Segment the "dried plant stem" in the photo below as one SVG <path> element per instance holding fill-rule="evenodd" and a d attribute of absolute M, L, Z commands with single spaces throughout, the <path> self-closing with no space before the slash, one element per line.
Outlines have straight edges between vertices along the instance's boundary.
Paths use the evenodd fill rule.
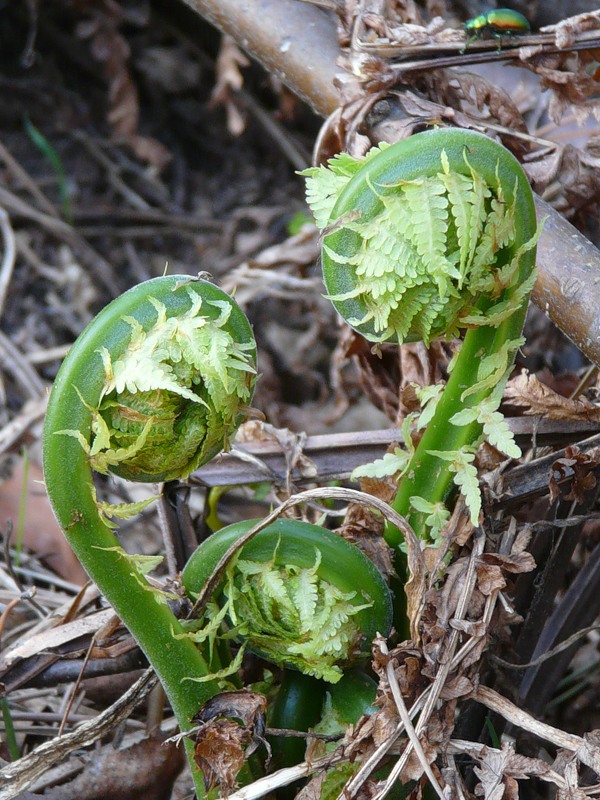
<path fill-rule="evenodd" d="M 581 761 L 597 771 L 600 765 L 600 752 L 598 748 L 588 747 L 582 737 L 569 733 L 537 720 L 523 709 L 517 706 L 489 687 L 479 686 L 474 694 L 474 698 L 491 710 L 499 714 L 509 722 L 559 747 L 575 752 Z M 596 756 L 591 760 L 584 750 Z"/>
<path fill-rule="evenodd" d="M 386 674 L 394 700 L 407 735 L 411 744 L 414 749 L 425 774 L 428 778 L 437 795 L 443 800 L 445 796 L 443 791 L 430 765 L 411 720 L 402 695 L 395 672 L 393 660 L 389 660 L 386 669 Z M 379 642 L 379 648 L 384 655 L 388 655 L 389 651 L 384 641 Z"/>

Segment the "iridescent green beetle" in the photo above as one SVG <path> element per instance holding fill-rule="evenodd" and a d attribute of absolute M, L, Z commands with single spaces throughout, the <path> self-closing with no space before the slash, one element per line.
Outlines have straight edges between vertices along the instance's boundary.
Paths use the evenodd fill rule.
<path fill-rule="evenodd" d="M 530 32 L 531 28 L 527 19 L 520 13 L 511 9 L 504 8 L 494 10 L 486 14 L 482 14 L 467 21 L 464 26 L 466 33 L 471 37 L 470 41 L 477 38 L 495 38 L 500 39 L 507 36 L 521 35 Z"/>

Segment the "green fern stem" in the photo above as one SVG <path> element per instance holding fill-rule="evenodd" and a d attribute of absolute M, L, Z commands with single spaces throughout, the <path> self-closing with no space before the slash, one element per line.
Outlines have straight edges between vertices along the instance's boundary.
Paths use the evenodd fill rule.
<path fill-rule="evenodd" d="M 495 353 L 507 338 L 512 339 L 521 332 L 526 310 L 525 306 L 522 313 L 513 315 L 510 321 L 499 328 L 482 328 L 468 332 L 462 344 L 459 356 L 432 419 L 427 426 L 410 462 L 406 473 L 400 481 L 392 506 L 398 513 L 405 517 L 417 535 L 422 539 L 427 535 L 426 514 L 415 511 L 411 505 L 411 497 L 422 497 L 432 504 L 445 503 L 454 486 L 453 475 L 446 462 L 431 453 L 437 450 L 456 451 L 480 441 L 482 434 L 482 425 L 476 422 L 466 426 L 455 426 L 449 423 L 451 418 L 466 407 L 474 407 L 491 394 L 490 389 L 483 389 L 462 400 L 463 392 L 473 384 L 474 367 L 485 357 Z M 385 538 L 389 545 L 396 547 L 404 542 L 401 532 L 394 526 L 387 524 Z"/>
<path fill-rule="evenodd" d="M 102 310 L 76 341 L 60 369 L 49 400 L 43 439 L 45 483 L 56 517 L 77 557 L 139 644 L 162 683 L 182 730 L 190 729 L 193 718 L 205 701 L 219 690 L 216 681 L 197 682 L 189 679 L 209 677 L 209 666 L 197 646 L 185 636 L 182 625 L 168 607 L 165 597 L 151 587 L 134 557 L 126 556 L 114 534 L 109 517 L 139 511 L 139 505 L 123 509 L 98 503 L 91 469 L 112 470 L 145 480 L 160 481 L 180 473 L 183 477 L 223 448 L 241 420 L 243 401 L 251 398 L 254 377 L 255 345 L 250 325 L 237 305 L 216 286 L 184 276 L 170 276 L 151 280 L 129 290 Z M 209 340 L 196 358 L 206 366 L 210 361 L 208 353 L 216 340 L 230 342 L 215 370 L 220 373 L 231 395 L 239 394 L 237 412 L 226 397 L 226 412 L 212 393 L 218 382 L 212 373 L 194 366 L 186 373 L 183 362 L 189 363 L 188 344 L 207 331 Z M 156 451 L 148 457 L 143 449 L 148 446 L 163 455 L 164 475 L 157 469 Z M 190 758 L 199 797 L 203 787 L 200 773 Z M 173 408 L 183 395 L 187 402 L 179 405 L 176 423 Z M 153 440 L 153 422 L 158 419 L 158 443 Z M 167 403 L 168 415 L 161 417 L 161 399 Z M 179 448 L 171 439 L 177 434 L 183 438 Z M 115 378 L 127 385 L 114 389 Z M 146 390 L 136 389 L 135 380 L 144 385 Z M 177 466 L 177 454 L 185 456 Z M 162 380 L 167 390 L 156 387 Z M 189 411 L 187 401 L 196 407 Z M 191 755 L 191 741 L 186 744 Z"/>
<path fill-rule="evenodd" d="M 414 497 L 432 506 L 446 502 L 454 485 L 461 482 L 453 455 L 462 458 L 470 472 L 470 495 L 467 499 L 473 522 L 477 522 L 478 506 L 475 470 L 471 463 L 485 427 L 481 420 L 487 415 L 491 428 L 498 423 L 497 405 L 518 348 L 530 292 L 534 281 L 536 222 L 532 192 L 521 166 L 505 148 L 481 134 L 459 129 L 437 129 L 371 151 L 361 163 L 341 154 L 329 162 L 329 169 L 309 169 L 307 195 L 318 222 L 325 230 L 322 259 L 325 283 L 331 299 L 341 316 L 366 338 L 376 342 L 429 340 L 440 335 L 451 336 L 468 329 L 445 389 L 412 458 L 402 472 L 393 508 L 407 518 L 418 536 L 428 536 L 428 512 L 414 508 Z M 396 527 L 388 525 L 385 539 L 396 548 L 403 540 Z M 514 455 L 519 449 L 509 440 L 508 448 Z M 398 553 L 399 569 L 404 555 Z"/>

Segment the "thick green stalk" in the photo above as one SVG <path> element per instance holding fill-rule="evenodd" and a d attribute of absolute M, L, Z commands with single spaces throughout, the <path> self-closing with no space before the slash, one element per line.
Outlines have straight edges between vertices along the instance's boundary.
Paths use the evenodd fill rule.
<path fill-rule="evenodd" d="M 106 352 L 114 364 L 123 355 L 132 337 L 132 320 L 136 320 L 145 332 L 156 326 L 158 314 L 156 302 L 164 306 L 167 318 L 180 317 L 190 310 L 192 298 L 200 294 L 203 300 L 202 314 L 215 318 L 221 313 L 224 304 L 231 304 L 229 327 L 236 342 L 251 343 L 249 363 L 254 362 L 254 347 L 251 329 L 244 315 L 225 293 L 210 283 L 190 280 L 189 276 L 169 276 L 146 282 L 117 298 L 99 314 L 77 340 L 61 367 L 50 396 L 44 431 L 44 466 L 46 486 L 55 514 L 68 541 L 90 577 L 95 582 L 139 644 L 161 681 L 182 730 L 190 729 L 193 718 L 204 702 L 219 690 L 215 681 L 200 683 L 189 679 L 205 677 L 209 674 L 208 666 L 199 649 L 187 638 L 174 638 L 184 630 L 163 599 L 154 592 L 135 563 L 125 557 L 96 500 L 89 455 L 81 444 L 94 442 L 94 409 L 98 409 L 106 384 Z M 203 792 L 201 776 L 191 761 L 197 792 Z M 220 433 L 221 448 L 232 433 L 231 429 Z M 215 453 L 211 443 L 206 460 Z M 74 430 L 81 434 L 82 440 L 75 437 Z"/>
<path fill-rule="evenodd" d="M 469 331 L 466 335 L 452 373 L 437 406 L 434 416 L 428 425 L 415 451 L 406 473 L 400 481 L 392 506 L 400 514 L 405 517 L 417 535 L 422 538 L 426 535 L 425 516 L 411 509 L 410 499 L 414 496 L 423 497 L 432 503 L 445 502 L 454 486 L 452 474 L 448 468 L 448 463 L 431 454 L 432 450 L 458 450 L 462 447 L 477 443 L 482 435 L 482 426 L 476 422 L 460 427 L 449 422 L 452 416 L 466 407 L 473 407 L 489 396 L 491 390 L 483 389 L 462 399 L 463 392 L 475 383 L 477 368 L 482 359 L 498 351 L 499 346 L 509 339 L 516 339 L 522 330 L 526 309 L 526 303 L 519 313 L 515 313 L 508 321 L 498 328 L 487 327 Z M 386 541 L 394 547 L 403 542 L 402 534 L 394 525 L 388 525 L 386 529 Z"/>

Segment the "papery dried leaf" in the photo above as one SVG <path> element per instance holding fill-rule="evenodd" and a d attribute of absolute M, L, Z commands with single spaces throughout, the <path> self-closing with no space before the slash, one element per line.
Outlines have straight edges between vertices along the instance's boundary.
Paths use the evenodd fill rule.
<path fill-rule="evenodd" d="M 453 700 L 471 694 L 475 688 L 471 680 L 469 680 L 465 675 L 460 675 L 453 678 L 445 683 L 440 695 L 441 699 L 446 700 Z"/>
<path fill-rule="evenodd" d="M 505 588 L 506 582 L 499 567 L 483 563 L 478 563 L 476 568 L 478 583 L 478 587 L 484 596 L 489 596 L 495 591 Z"/>
<path fill-rule="evenodd" d="M 403 783 L 413 780 L 419 780 L 424 773 L 421 758 L 413 749 L 410 754 L 405 766 L 399 776 L 399 780 Z M 427 731 L 419 737 L 422 749 L 428 763 L 431 764 L 436 760 L 439 751 L 437 746 L 429 741 L 429 737 Z"/>
<path fill-rule="evenodd" d="M 598 120 L 600 116 L 600 99 L 598 95 L 600 85 L 594 65 L 599 61 L 598 50 L 591 49 L 578 51 L 577 53 L 566 52 L 558 53 L 540 53 L 522 48 L 521 56 L 524 64 L 538 75 L 543 88 L 552 90 L 548 111 L 552 119 L 558 124 L 567 112 L 572 112 L 579 124 L 582 124 L 591 113 Z"/>
<path fill-rule="evenodd" d="M 78 35 L 82 38 L 90 39 L 92 54 L 101 65 L 104 76 L 108 84 L 109 100 L 108 121 L 115 136 L 121 138 L 128 144 L 139 159 L 161 170 L 171 161 L 171 153 L 157 140 L 139 135 L 138 131 L 140 111 L 138 91 L 132 76 L 130 61 L 131 52 L 128 42 L 120 30 L 123 16 L 123 12 L 119 4 L 110 0 L 92 6 L 93 16 L 78 26 Z"/>
<path fill-rule="evenodd" d="M 528 572 L 535 568 L 535 562 L 531 554 L 525 551 L 518 553 L 513 551 L 510 556 L 497 553 L 486 553 L 481 556 L 479 560 L 481 564 L 491 567 L 498 567 L 504 572 L 516 574 Z"/>
<path fill-rule="evenodd" d="M 576 446 L 566 448 L 564 457 L 557 459 L 553 463 L 549 480 L 550 501 L 554 502 L 559 497 L 565 500 L 574 500 L 580 504 L 584 502 L 586 492 L 596 487 L 597 479 L 595 472 L 600 463 L 600 449 L 596 448 L 582 454 Z"/>
<path fill-rule="evenodd" d="M 481 781 L 475 788 L 475 794 L 483 797 L 487 800 L 499 800 L 511 798 L 518 798 L 518 786 L 515 779 L 506 773 L 511 756 L 514 752 L 511 745 L 504 744 L 501 750 L 493 750 L 489 748 L 485 748 L 481 751 L 479 767 L 474 767 L 474 772 Z"/>
<path fill-rule="evenodd" d="M 350 504 L 340 534 L 349 541 L 359 547 L 377 567 L 384 577 L 388 578 L 396 574 L 393 564 L 391 548 L 387 545 L 383 537 L 383 521 L 381 515 L 376 514 L 368 508 L 361 504 Z M 369 491 L 364 487 L 361 481 L 361 488 L 365 491 Z"/>
<path fill-rule="evenodd" d="M 326 776 L 326 772 L 320 772 L 307 783 L 297 794 L 294 800 L 321 800 L 321 793 Z"/>
<path fill-rule="evenodd" d="M 437 602 L 437 612 L 439 621 L 446 626 L 455 612 L 463 592 L 468 569 L 468 558 L 460 558 L 451 564 L 448 568 L 446 575 L 446 581 Z"/>
<path fill-rule="evenodd" d="M 225 691 L 211 697 L 203 706 L 199 714 L 194 717 L 194 722 L 204 723 L 218 717 L 238 719 L 248 728 L 256 728 L 264 731 L 264 716 L 266 712 L 267 702 L 264 696 L 258 693 L 246 690 Z"/>
<path fill-rule="evenodd" d="M 235 788 L 237 775 L 245 762 L 245 749 L 251 739 L 251 732 L 233 721 L 222 719 L 214 719 L 202 727 L 196 736 L 194 755 L 195 762 L 202 771 L 205 785 L 207 792 L 219 785 L 221 794 L 226 796 Z"/>
<path fill-rule="evenodd" d="M 376 747 L 389 740 L 395 733 L 398 723 L 398 716 L 395 704 L 390 703 L 390 706 L 373 715 L 371 722 L 371 734 L 373 742 Z"/>
<path fill-rule="evenodd" d="M 589 767 L 598 774 L 600 774 L 600 730 L 596 729 L 584 734 L 584 744 L 578 749 L 576 754 L 578 759 L 584 764 Z"/>
<path fill-rule="evenodd" d="M 580 173 L 579 164 L 579 158 L 580 152 L 570 144 L 556 143 L 551 150 L 545 149 L 531 156 L 522 166 L 536 191 L 540 192 L 556 180 L 560 180 L 562 185 L 571 184 L 577 179 Z"/>
<path fill-rule="evenodd" d="M 233 136 L 239 136 L 245 130 L 246 124 L 245 118 L 236 105 L 234 99 L 234 94 L 242 89 L 244 81 L 240 68 L 248 67 L 250 63 L 248 59 L 239 48 L 232 37 L 225 35 L 221 39 L 221 44 L 216 64 L 216 80 L 211 97 L 211 103 L 216 104 L 222 104 L 226 107 L 228 129 Z"/>
<path fill-rule="evenodd" d="M 473 102 L 478 111 L 485 112 L 485 117 L 497 120 L 500 124 L 511 130 L 527 132 L 527 127 L 518 108 L 507 91 L 478 74 L 469 72 L 462 69 L 453 69 L 447 71 L 457 84 L 465 103 Z"/>
<path fill-rule="evenodd" d="M 549 419 L 562 420 L 600 420 L 600 409 L 585 398 L 573 399 L 563 397 L 548 387 L 541 383 L 537 377 L 523 370 L 520 375 L 510 380 L 507 384 L 504 395 L 505 399 L 513 405 L 527 408 L 525 413 L 544 416 Z"/>
<path fill-rule="evenodd" d="M 586 31 L 600 28 L 600 11 L 589 11 L 566 19 L 554 25 L 544 27 L 540 29 L 542 33 L 554 33 L 556 46 L 560 49 L 568 47 L 576 40 L 577 35 Z"/>

